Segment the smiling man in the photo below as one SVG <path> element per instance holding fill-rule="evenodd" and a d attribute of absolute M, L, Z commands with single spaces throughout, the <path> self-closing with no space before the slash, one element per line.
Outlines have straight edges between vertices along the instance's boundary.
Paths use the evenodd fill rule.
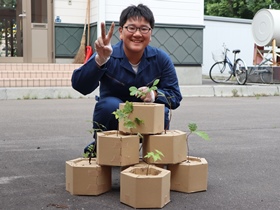
<path fill-rule="evenodd" d="M 90 93 L 98 87 L 100 92 L 93 113 L 93 128 L 98 128 L 99 125 L 105 126 L 107 130 L 114 130 L 118 129 L 118 122 L 112 112 L 119 108 L 119 103 L 127 101 L 139 102 L 141 101 L 159 103 L 165 104 L 165 127 L 169 126 L 168 120 L 169 109 L 175 109 L 179 106 L 182 99 L 175 68 L 169 56 L 162 50 L 149 46 L 155 22 L 152 11 L 146 5 L 140 4 L 138 6 L 132 5 L 123 10 L 120 16 L 118 32 L 119 30 L 120 41 L 112 47 L 111 40 L 114 30 L 115 24 L 112 23 L 107 35 L 106 33 L 105 24 L 101 22 L 101 36 L 94 42 L 95 52 L 89 60 L 82 66 L 74 71 L 72 77 L 72 87 L 76 90 L 85 95 Z M 134 86 L 147 93 L 140 98 L 130 96 L 129 87 Z M 156 79 L 160 79 L 157 87 L 157 91 L 146 92 Z M 160 97 L 163 93 L 166 97 Z M 161 93 L 158 97 L 159 92 Z"/>

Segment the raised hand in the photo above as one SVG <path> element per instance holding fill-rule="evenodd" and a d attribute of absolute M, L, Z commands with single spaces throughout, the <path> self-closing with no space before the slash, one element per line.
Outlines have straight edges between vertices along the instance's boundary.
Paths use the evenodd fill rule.
<path fill-rule="evenodd" d="M 114 21 L 111 25 L 107 35 L 106 34 L 105 22 L 104 24 L 102 21 L 101 26 L 101 37 L 100 37 L 96 40 L 94 44 L 95 50 L 97 53 L 95 59 L 98 65 L 103 65 L 109 59 L 112 52 L 111 40 L 114 30 L 114 25 L 115 27 Z"/>
<path fill-rule="evenodd" d="M 137 89 L 143 93 L 140 97 L 142 101 L 147 102 L 154 102 L 155 100 L 155 94 L 154 90 L 149 90 L 149 88 L 145 86 L 139 88 Z"/>

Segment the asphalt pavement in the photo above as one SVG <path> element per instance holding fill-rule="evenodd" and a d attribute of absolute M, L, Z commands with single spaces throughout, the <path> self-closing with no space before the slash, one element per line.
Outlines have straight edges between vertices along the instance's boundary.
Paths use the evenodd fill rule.
<path fill-rule="evenodd" d="M 178 109 L 173 111 L 171 129 L 186 131 L 188 123 L 195 122 L 200 130 L 207 132 L 212 141 L 205 141 L 195 136 L 191 136 L 189 145 L 190 149 L 190 155 L 205 158 L 209 163 L 208 186 L 207 191 L 189 194 L 171 191 L 171 201 L 163 209 L 215 210 L 220 209 L 256 210 L 260 209 L 271 210 L 280 209 L 280 183 L 279 179 L 280 169 L 279 165 L 280 161 L 279 153 L 280 147 L 279 137 L 280 133 L 280 96 L 256 96 L 254 97 L 185 97 Z M 68 99 L 0 100 L 0 196 L 0 209 L 7 210 L 38 210 L 45 209 L 49 210 L 58 209 L 82 210 L 95 209 L 133 209 L 120 202 L 120 167 L 113 167 L 112 190 L 99 196 L 74 196 L 65 190 L 65 161 L 81 157 L 83 148 L 92 140 L 90 135 L 92 110 L 95 102 L 93 98 L 87 99 Z"/>

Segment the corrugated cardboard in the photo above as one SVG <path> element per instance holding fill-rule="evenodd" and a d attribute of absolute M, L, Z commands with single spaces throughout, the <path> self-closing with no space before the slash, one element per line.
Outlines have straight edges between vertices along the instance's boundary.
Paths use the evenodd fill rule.
<path fill-rule="evenodd" d="M 125 135 L 115 130 L 111 130 L 113 131 L 97 132 L 97 162 L 99 165 L 118 166 L 122 166 L 131 165 L 139 163 L 139 136 L 135 135 Z"/>
<path fill-rule="evenodd" d="M 138 102 L 133 102 L 133 112 L 130 114 L 129 119 L 133 121 L 136 117 L 144 121 L 144 123 L 140 125 L 138 125 L 134 128 L 130 130 L 124 127 L 123 122 L 123 120 L 120 120 L 119 125 L 119 130 L 126 133 L 131 133 L 131 132 L 135 134 L 139 133 L 144 134 L 156 134 L 160 133 L 165 130 L 164 129 L 164 106 L 163 104 Z M 125 103 L 120 103 L 119 108 L 123 110 Z"/>
<path fill-rule="evenodd" d="M 96 159 L 92 159 L 90 164 L 88 158 L 77 158 L 77 159 L 66 161 L 66 190 L 70 192 L 71 194 L 76 195 L 98 195 L 106 192 L 110 190 L 112 185 L 111 176 L 111 167 L 107 166 L 101 166 L 96 164 Z"/>
<path fill-rule="evenodd" d="M 139 167 L 139 164 L 138 167 L 130 167 L 126 169 L 121 172 L 120 183 L 120 200 L 121 202 L 130 206 L 134 208 L 161 208 L 170 202 L 170 171 L 154 166 L 150 166 L 149 171 L 154 175 L 146 175 L 147 166 L 143 164 L 143 167 Z"/>
<path fill-rule="evenodd" d="M 168 168 L 171 172 L 171 190 L 189 193 L 203 191 L 207 190 L 208 176 L 208 164 L 205 158 L 193 157 L 190 156 L 188 160 L 176 165 L 168 165 Z"/>
<path fill-rule="evenodd" d="M 167 131 L 157 135 L 146 135 L 144 136 L 144 140 L 142 144 L 143 146 L 143 157 L 149 152 L 153 152 L 156 150 L 158 150 L 163 153 L 164 157 L 160 157 L 162 158 L 155 163 L 158 164 L 175 164 L 180 163 L 186 160 L 187 151 L 186 136 L 186 132 L 181 131 L 177 130 L 167 130 Z M 154 163 L 153 159 L 152 158 L 146 159 L 148 158 L 144 158 L 145 161 L 149 163 Z"/>

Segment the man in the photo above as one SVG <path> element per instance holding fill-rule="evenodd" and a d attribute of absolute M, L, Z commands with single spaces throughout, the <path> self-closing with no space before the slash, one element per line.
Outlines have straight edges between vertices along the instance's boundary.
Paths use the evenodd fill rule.
<path fill-rule="evenodd" d="M 120 41 L 112 47 L 111 44 L 111 38 L 113 34 L 115 24 L 113 22 L 106 36 L 105 24 L 101 22 L 101 36 L 94 42 L 95 52 L 89 60 L 82 66 L 74 71 L 72 77 L 72 85 L 74 89 L 85 95 L 91 93 L 99 86 L 100 95 L 97 99 L 93 115 L 93 128 L 97 128 L 98 124 L 106 127 L 107 130 L 114 130 L 118 129 L 118 122 L 115 118 L 112 112 L 119 108 L 119 103 L 127 101 L 139 101 L 160 103 L 165 104 L 165 126 L 168 127 L 169 119 L 168 120 L 169 109 L 175 109 L 179 106 L 182 99 L 179 87 L 175 68 L 169 56 L 162 50 L 149 46 L 151 39 L 155 20 L 152 12 L 146 5 L 140 4 L 138 6 L 132 5 L 123 10 L 120 16 L 119 27 L 118 29 L 120 37 Z M 135 86 L 147 94 L 139 98 L 130 95 L 129 87 Z M 147 87 L 150 87 L 156 79 L 160 80 L 157 86 L 158 90 L 149 92 Z M 165 97 L 161 97 L 164 93 Z"/>

